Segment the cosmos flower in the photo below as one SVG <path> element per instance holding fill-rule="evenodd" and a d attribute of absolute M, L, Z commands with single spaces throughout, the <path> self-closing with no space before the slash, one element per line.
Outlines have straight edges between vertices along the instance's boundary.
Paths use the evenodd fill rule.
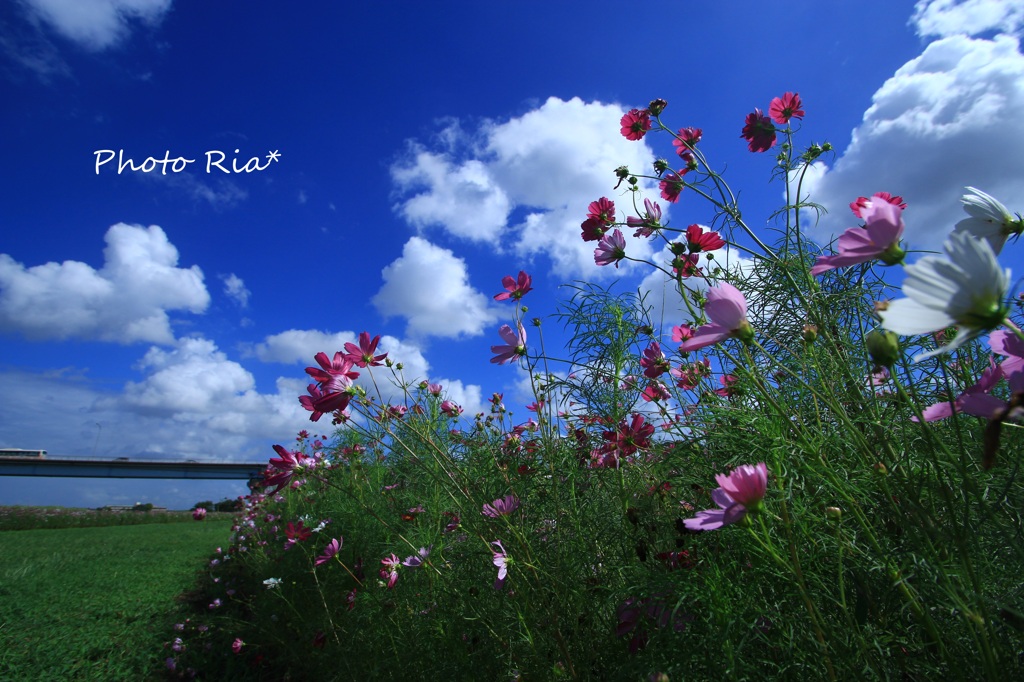
<path fill-rule="evenodd" d="M 751 511 L 757 511 L 760 507 L 766 491 L 767 481 L 767 466 L 762 462 L 755 465 L 741 465 L 727 475 L 720 474 L 715 476 L 719 486 L 711 493 L 712 499 L 719 508 L 699 512 L 695 518 L 684 520 L 685 526 L 692 530 L 714 530 L 740 521 Z"/>
<path fill-rule="evenodd" d="M 967 232 L 954 232 L 945 244 L 948 259 L 929 255 L 906 267 L 907 276 L 902 288 L 907 297 L 892 302 L 879 311 L 883 327 L 899 334 L 907 335 L 934 332 L 955 325 L 959 331 L 952 341 L 936 350 L 918 355 L 914 361 L 954 350 L 982 333 L 995 329 L 1005 320 L 1008 310 L 1005 302 L 1011 271 L 1001 269 L 989 242 L 977 240 Z"/>
<path fill-rule="evenodd" d="M 617 228 L 610 234 L 606 234 L 600 239 L 598 247 L 595 250 L 595 261 L 597 265 L 602 266 L 614 263 L 617 269 L 619 263 L 625 256 L 625 244 L 624 237 L 621 231 Z"/>
<path fill-rule="evenodd" d="M 904 223 L 901 216 L 903 208 L 888 202 L 878 199 L 868 201 L 866 206 L 861 208 L 861 214 L 866 222 L 865 226 L 849 228 L 839 238 L 837 244 L 839 253 L 835 255 L 819 257 L 811 270 L 811 275 L 816 276 L 832 269 L 858 264 L 878 259 L 888 265 L 893 265 L 902 261 L 905 254 L 899 245 L 904 229 Z"/>
<path fill-rule="evenodd" d="M 802 119 L 805 114 L 802 108 L 803 105 L 798 93 L 787 92 L 781 97 L 777 97 L 772 100 L 769 107 L 769 113 L 772 119 L 780 125 L 785 125 L 793 118 Z"/>
<path fill-rule="evenodd" d="M 516 280 L 509 276 L 503 277 L 502 283 L 506 291 L 501 292 L 493 297 L 495 301 L 509 300 L 518 301 L 527 293 L 532 290 L 532 277 L 523 271 L 520 271 Z"/>
<path fill-rule="evenodd" d="M 496 353 L 495 357 L 491 358 L 491 363 L 498 364 L 505 364 L 513 360 L 526 355 L 526 335 L 521 323 L 517 323 L 518 333 L 512 330 L 509 325 L 502 325 L 499 329 L 499 334 L 506 343 L 505 345 L 495 345 L 491 347 L 492 352 Z"/>
<path fill-rule="evenodd" d="M 634 141 L 642 139 L 650 129 L 652 124 L 648 110 L 632 109 L 620 118 L 621 133 L 626 139 Z"/>
<path fill-rule="evenodd" d="M 323 553 L 316 559 L 314 565 L 319 566 L 331 560 L 341 549 L 343 542 L 343 538 L 332 539 L 330 543 L 325 548 Z"/>
<path fill-rule="evenodd" d="M 748 141 L 748 149 L 752 152 L 764 152 L 776 145 L 776 131 L 770 119 L 759 108 L 748 114 L 740 136 Z"/>
<path fill-rule="evenodd" d="M 510 494 L 502 498 L 496 499 L 491 503 L 484 503 L 482 510 L 482 515 L 493 518 L 497 518 L 501 516 L 506 516 L 514 512 L 520 505 L 520 500 L 516 495 Z"/>
<path fill-rule="evenodd" d="M 1015 219 L 1000 202 L 984 192 L 972 187 L 967 187 L 968 194 L 964 195 L 961 200 L 969 217 L 958 222 L 954 229 L 954 233 L 966 232 L 988 242 L 994 253 L 998 255 L 1011 235 L 1020 235 L 1024 229 L 1024 220 L 1018 215 Z"/>
<path fill-rule="evenodd" d="M 371 340 L 368 332 L 364 331 L 359 334 L 359 346 L 347 342 L 344 346 L 346 352 L 345 359 L 358 366 L 364 368 L 368 366 L 374 367 L 381 365 L 383 360 L 387 357 L 387 353 L 375 356 L 373 356 L 381 337 L 378 335 Z"/>
<path fill-rule="evenodd" d="M 682 342 L 678 349 L 683 353 L 706 347 L 733 336 L 746 340 L 753 338 L 753 331 L 746 318 L 747 304 L 743 294 L 727 282 L 722 282 L 716 286 L 708 289 L 705 312 L 712 323 L 701 326 L 689 339 Z"/>

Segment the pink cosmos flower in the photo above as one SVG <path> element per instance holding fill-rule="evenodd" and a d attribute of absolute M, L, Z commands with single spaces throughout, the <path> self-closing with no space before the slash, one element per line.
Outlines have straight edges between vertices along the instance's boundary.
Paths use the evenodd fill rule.
<path fill-rule="evenodd" d="M 194 520 L 199 521 L 204 520 L 207 514 L 207 509 L 199 507 L 194 509 L 192 513 Z"/>
<path fill-rule="evenodd" d="M 315 560 L 314 566 L 319 566 L 331 560 L 341 549 L 343 542 L 343 538 L 340 537 L 336 539 L 332 539 L 330 543 L 325 548 L 323 553 Z"/>
<path fill-rule="evenodd" d="M 669 170 L 659 184 L 662 198 L 672 203 L 676 203 L 684 187 L 684 183 L 681 175 Z"/>
<path fill-rule="evenodd" d="M 793 118 L 802 119 L 806 113 L 801 108 L 803 105 L 798 93 L 787 92 L 781 97 L 776 97 L 770 102 L 769 113 L 772 119 L 780 125 L 785 125 Z"/>
<path fill-rule="evenodd" d="M 727 282 L 722 282 L 718 285 L 708 289 L 705 312 L 712 323 L 701 326 L 690 339 L 683 342 L 679 347 L 679 351 L 688 352 L 712 345 L 733 336 L 745 341 L 752 339 L 753 332 L 746 318 L 747 304 L 743 294 Z"/>
<path fill-rule="evenodd" d="M 520 505 L 520 500 L 516 495 L 511 494 L 502 498 L 496 499 L 491 503 L 483 505 L 482 514 L 491 518 L 497 518 L 501 516 L 506 516 L 514 512 Z"/>
<path fill-rule="evenodd" d="M 645 216 L 641 217 L 628 216 L 626 221 L 628 226 L 636 228 L 633 237 L 649 237 L 662 227 L 661 223 L 662 213 L 659 205 L 649 199 L 644 199 L 645 211 Z"/>
<path fill-rule="evenodd" d="M 715 475 L 719 486 L 711 493 L 712 499 L 719 508 L 699 512 L 695 518 L 684 520 L 685 526 L 691 530 L 714 530 L 737 522 L 744 518 L 748 512 L 758 510 L 766 492 L 767 480 L 767 466 L 762 462 L 755 465 L 741 465 L 727 475 Z"/>
<path fill-rule="evenodd" d="M 720 237 L 719 233 L 712 231 L 705 232 L 703 228 L 697 224 L 692 224 L 687 227 L 685 234 L 686 235 L 688 251 L 692 254 L 700 252 L 714 251 L 725 246 L 725 241 Z"/>
<path fill-rule="evenodd" d="M 933 404 L 923 410 L 922 415 L 927 423 L 950 417 L 955 412 L 966 412 L 964 406 L 966 402 L 970 402 L 970 397 L 977 394 L 986 394 L 994 388 L 1004 376 L 1004 367 L 1006 363 L 1002 365 L 996 364 L 994 357 L 990 357 L 990 365 L 983 372 L 978 382 L 967 389 L 953 400 Z M 915 416 L 910 419 L 915 422 L 919 419 Z"/>
<path fill-rule="evenodd" d="M 313 461 L 301 453 L 288 450 L 279 444 L 272 447 L 281 457 L 269 459 L 269 465 L 264 475 L 263 485 L 267 487 L 278 486 L 268 493 L 272 495 L 288 485 L 297 469 Z"/>
<path fill-rule="evenodd" d="M 690 325 L 684 325 L 677 325 L 672 327 L 672 341 L 675 343 L 680 343 L 688 340 L 692 337 L 694 333 Z"/>
<path fill-rule="evenodd" d="M 861 207 L 861 214 L 867 223 L 864 228 L 854 227 L 847 230 L 840 236 L 837 243 L 839 251 L 837 255 L 819 257 L 811 270 L 812 277 L 835 268 L 845 267 L 878 259 L 890 266 L 902 261 L 905 252 L 898 246 L 905 226 L 901 216 L 903 209 L 887 201 L 877 200 L 868 200 L 866 206 Z"/>
<path fill-rule="evenodd" d="M 901 209 L 905 209 L 907 205 L 903 200 L 901 196 L 896 196 L 886 192 L 877 192 L 870 198 L 861 196 L 849 205 L 853 213 L 859 218 L 863 218 L 861 211 L 869 205 L 874 200 L 884 201 L 899 207 Z"/>
<path fill-rule="evenodd" d="M 321 368 L 307 367 L 305 371 L 323 387 L 340 377 L 352 380 L 357 379 L 360 373 L 352 371 L 353 362 L 340 352 L 336 352 L 332 360 L 322 351 L 313 356 Z"/>
<path fill-rule="evenodd" d="M 318 421 L 323 414 L 346 409 L 351 397 L 347 392 L 337 392 L 327 393 L 321 390 L 317 384 L 308 384 L 307 389 L 309 396 L 299 396 L 299 402 L 304 408 L 312 413 L 310 417 L 310 421 Z"/>
<path fill-rule="evenodd" d="M 233 653 L 238 654 L 242 651 L 244 644 L 243 640 L 240 638 L 235 638 L 231 646 Z"/>
<path fill-rule="evenodd" d="M 1009 331 L 1000 329 L 992 332 L 989 337 L 989 343 L 993 353 L 1008 357 L 1001 364 L 1004 375 L 1009 376 L 1018 372 L 1024 371 L 1024 341 Z"/>
<path fill-rule="evenodd" d="M 698 265 L 699 261 L 699 253 L 692 253 L 687 255 L 680 255 L 675 257 L 671 264 L 674 274 L 681 278 L 688 278 L 696 276 L 703 276 L 703 272 Z"/>
<path fill-rule="evenodd" d="M 588 218 L 597 220 L 606 225 L 614 224 L 616 215 L 614 202 L 605 197 L 601 198 L 589 204 L 588 209 Z"/>
<path fill-rule="evenodd" d="M 406 558 L 402 561 L 402 565 L 411 568 L 416 568 L 422 565 L 425 560 L 429 557 L 432 549 L 432 545 L 425 547 L 421 547 L 418 551 L 416 555 L 412 555 Z"/>
<path fill-rule="evenodd" d="M 602 237 L 595 252 L 595 261 L 597 265 L 602 266 L 614 263 L 617 269 L 619 263 L 625 256 L 625 244 L 624 237 L 621 231 L 616 228 L 613 232 Z"/>
<path fill-rule="evenodd" d="M 731 397 L 737 394 L 737 390 L 734 386 L 739 379 L 737 376 L 730 374 L 726 374 L 719 378 L 722 388 L 714 390 L 714 393 L 722 397 Z"/>
<path fill-rule="evenodd" d="M 758 108 L 748 115 L 740 136 L 748 141 L 748 149 L 752 152 L 765 152 L 774 146 L 776 142 L 776 131 L 770 119 Z"/>
<path fill-rule="evenodd" d="M 678 130 L 678 137 L 673 139 L 673 145 L 677 148 L 677 152 L 681 157 L 695 147 L 702 137 L 702 129 L 698 128 L 688 127 Z"/>
<path fill-rule="evenodd" d="M 507 553 L 500 540 L 489 543 L 498 548 L 499 551 L 491 550 L 493 555 L 492 560 L 493 565 L 498 568 L 498 573 L 497 578 L 494 584 L 494 589 L 499 590 L 503 587 L 508 575 L 508 569 L 511 562 L 511 558 L 507 556 Z"/>
<path fill-rule="evenodd" d="M 682 389 L 687 390 L 691 390 L 697 387 L 703 377 L 711 375 L 710 361 L 706 358 L 699 362 L 695 362 L 685 367 L 674 368 L 670 370 L 671 375 L 677 379 L 677 386 Z"/>
<path fill-rule="evenodd" d="M 641 394 L 642 401 L 648 402 L 658 402 L 670 399 L 671 395 L 667 388 L 659 382 L 654 382 L 647 385 Z"/>
<path fill-rule="evenodd" d="M 652 341 L 648 347 L 643 352 L 643 356 L 640 361 L 640 365 L 644 368 L 644 376 L 653 379 L 670 370 L 670 364 L 661 349 L 660 344 L 656 341 Z"/>
<path fill-rule="evenodd" d="M 514 332 L 509 325 L 502 325 L 499 329 L 499 334 L 506 343 L 506 345 L 495 345 L 491 347 L 492 352 L 496 353 L 495 357 L 491 358 L 490 362 L 496 364 L 505 364 L 513 360 L 526 355 L 526 335 L 521 323 L 517 323 L 518 329 L 518 333 Z"/>
<path fill-rule="evenodd" d="M 371 342 L 368 332 L 364 331 L 359 334 L 359 346 L 348 342 L 344 345 L 346 352 L 345 359 L 358 366 L 364 368 L 368 366 L 374 367 L 383 364 L 381 361 L 387 357 L 387 353 L 375 356 L 374 353 L 380 340 L 380 335 L 374 336 Z"/>
<path fill-rule="evenodd" d="M 632 109 L 620 118 L 621 127 L 620 132 L 626 139 L 634 141 L 641 140 L 652 126 L 649 112 L 645 109 Z"/>
<path fill-rule="evenodd" d="M 495 301 L 509 300 L 518 301 L 527 293 L 532 290 L 532 277 L 523 271 L 520 271 L 516 280 L 509 276 L 503 277 L 502 283 L 506 291 L 497 294 L 493 297 Z"/>
<path fill-rule="evenodd" d="M 454 418 L 459 416 L 464 411 L 462 407 L 450 400 L 446 400 L 441 403 L 440 410 L 446 415 Z"/>
<path fill-rule="evenodd" d="M 401 562 L 396 555 L 393 553 L 381 560 L 383 567 L 379 573 L 381 578 L 387 580 L 387 588 L 392 590 L 398 578 L 398 572 Z"/>
<path fill-rule="evenodd" d="M 643 414 L 634 413 L 629 424 L 623 419 L 614 431 L 606 431 L 601 435 L 608 444 L 609 452 L 613 451 L 617 459 L 630 456 L 639 450 L 650 447 L 650 437 L 655 433 L 655 428 L 652 424 L 646 423 Z"/>

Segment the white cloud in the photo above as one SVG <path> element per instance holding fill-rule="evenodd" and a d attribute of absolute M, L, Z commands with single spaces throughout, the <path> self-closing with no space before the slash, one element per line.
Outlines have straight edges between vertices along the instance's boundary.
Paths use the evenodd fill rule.
<path fill-rule="evenodd" d="M 38 17 L 50 25 L 63 36 L 89 50 L 100 51 L 114 47 L 129 35 L 134 22 L 140 22 L 152 27 L 158 25 L 171 8 L 172 0 L 21 0 Z"/>
<path fill-rule="evenodd" d="M 167 311 L 180 309 L 201 314 L 210 302 L 198 265 L 187 269 L 177 267 L 179 253 L 159 226 L 145 227 L 118 223 L 106 232 L 105 264 L 99 271 L 79 261 L 52 262 L 28 268 L 4 254 L 0 254 L 0 331 L 16 332 L 33 339 L 58 339 L 77 338 L 125 343 L 139 342 L 170 343 L 174 340 Z"/>
<path fill-rule="evenodd" d="M 547 254 L 558 276 L 602 278 L 623 274 L 631 268 L 628 263 L 619 268 L 599 268 L 594 262 L 595 242 L 582 242 L 579 230 L 589 203 L 603 196 L 619 200 L 620 212 L 626 209 L 626 201 L 612 189 L 616 182 L 613 169 L 625 164 L 636 172 L 647 172 L 655 156 L 645 142 L 630 142 L 621 136 L 619 121 L 627 107 L 615 104 L 586 103 L 577 98 L 565 101 L 552 97 L 539 107 L 507 122 L 486 121 L 475 133 L 466 134 L 457 123 L 447 126 L 440 135 L 444 149 L 432 153 L 416 143 L 411 144 L 412 161 L 395 165 L 391 171 L 400 194 L 423 188 L 419 193 L 398 203 L 396 210 L 418 228 L 438 225 L 456 237 L 490 244 L 496 250 L 509 247 L 524 258 Z M 647 242 L 626 234 L 628 255 L 645 258 L 651 252 Z M 658 196 L 650 184 L 641 184 L 649 196 Z M 510 216 L 522 214 L 516 224 L 508 224 Z"/>
<path fill-rule="evenodd" d="M 243 280 L 233 273 L 229 275 L 222 275 L 221 278 L 224 282 L 224 293 L 230 298 L 236 301 L 240 307 L 244 308 L 248 306 L 249 297 L 251 296 L 251 291 L 246 288 Z"/>
<path fill-rule="evenodd" d="M 1006 203 L 1011 211 L 1022 210 L 1012 202 L 1024 194 L 1024 177 L 1020 172 L 1020 159 L 1024 157 L 1024 136 L 1020 136 L 1020 111 L 1024 110 L 1024 59 L 1016 39 L 1002 34 L 990 40 L 953 36 L 930 43 L 921 55 L 903 66 L 877 90 L 860 126 L 854 130 L 851 143 L 834 165 L 810 186 L 811 200 L 825 205 L 831 212 L 811 234 L 817 233 L 824 241 L 857 222 L 846 206 L 855 199 L 881 190 L 901 195 L 909 206 L 904 214 L 907 240 L 913 248 L 936 248 L 964 214 L 959 201 L 965 186 L 975 186 Z"/>
<path fill-rule="evenodd" d="M 408 333 L 414 337 L 436 336 L 448 338 L 481 334 L 486 326 L 496 319 L 496 313 L 489 305 L 488 298 L 469 284 L 465 261 L 455 256 L 451 251 L 437 246 L 420 237 L 411 237 L 404 247 L 402 256 L 384 268 L 382 275 L 385 283 L 372 300 L 380 313 L 386 317 L 401 316 L 408 320 Z"/>
<path fill-rule="evenodd" d="M 947 37 L 953 35 L 976 35 L 992 31 L 1011 34 L 1018 33 L 1024 24 L 1024 3 L 1019 0 L 920 0 L 915 4 L 914 13 L 910 21 L 919 36 L 930 36 Z"/>

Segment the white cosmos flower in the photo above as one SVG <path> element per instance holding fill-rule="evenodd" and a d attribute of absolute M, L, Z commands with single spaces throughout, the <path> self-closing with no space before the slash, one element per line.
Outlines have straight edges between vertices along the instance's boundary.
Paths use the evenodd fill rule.
<path fill-rule="evenodd" d="M 889 303 L 886 310 L 879 312 L 883 327 L 902 335 L 922 334 L 941 330 L 953 325 L 957 326 L 957 335 L 950 343 L 936 350 L 916 356 L 915 361 L 955 349 L 982 333 L 998 327 L 1009 313 L 1005 302 L 1010 280 L 1010 270 L 1002 270 L 989 243 L 964 232 L 954 232 L 944 245 L 949 260 L 935 256 L 927 256 L 905 268 L 907 277 L 901 289 L 907 297 Z"/>
<path fill-rule="evenodd" d="M 1020 234 L 1024 226 L 1024 221 L 1011 215 L 1004 205 L 986 193 L 973 187 L 966 187 L 968 193 L 961 198 L 965 212 L 970 216 L 958 222 L 954 229 L 954 233 L 966 232 L 987 241 L 996 255 L 1000 253 L 1008 237 L 1013 234 Z"/>
<path fill-rule="evenodd" d="M 281 581 L 282 582 L 280 578 L 273 578 L 273 577 L 263 581 L 263 584 L 269 589 L 274 589 L 280 586 Z"/>

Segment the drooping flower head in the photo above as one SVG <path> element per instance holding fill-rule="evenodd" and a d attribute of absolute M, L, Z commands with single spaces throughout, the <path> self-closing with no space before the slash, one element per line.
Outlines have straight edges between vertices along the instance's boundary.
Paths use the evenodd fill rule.
<path fill-rule="evenodd" d="M 595 261 L 597 265 L 602 266 L 614 263 L 617 269 L 619 263 L 625 256 L 625 241 L 622 232 L 616 228 L 609 234 L 604 235 L 601 239 L 595 251 Z"/>
<path fill-rule="evenodd" d="M 719 233 L 712 231 L 705 232 L 701 226 L 697 224 L 691 224 L 686 228 L 687 249 L 692 254 L 702 252 L 714 251 L 725 246 L 725 241 L 720 237 Z"/>
<path fill-rule="evenodd" d="M 642 139 L 651 128 L 652 124 L 649 111 L 645 109 L 632 109 L 620 118 L 621 133 L 627 140 L 636 141 Z"/>
<path fill-rule="evenodd" d="M 987 241 L 995 254 L 999 254 L 1010 236 L 1019 236 L 1024 230 L 1024 219 L 1019 215 L 1015 218 L 1000 202 L 984 192 L 972 187 L 966 187 L 968 193 L 961 198 L 969 217 L 957 222 L 953 233 L 965 232 Z"/>
<path fill-rule="evenodd" d="M 642 217 L 629 216 L 626 221 L 628 226 L 636 228 L 633 237 L 649 237 L 662 227 L 661 223 L 662 213 L 660 206 L 649 199 L 644 199 L 645 215 Z"/>
<path fill-rule="evenodd" d="M 811 271 L 812 277 L 832 269 L 863 263 L 877 259 L 888 265 L 893 265 L 902 261 L 905 253 L 899 245 L 904 229 L 904 223 L 901 216 L 903 209 L 887 201 L 877 199 L 868 201 L 861 209 L 861 214 L 866 223 L 864 228 L 857 227 L 849 228 L 839 238 L 837 244 L 839 253 L 835 255 L 819 257 Z"/>
<path fill-rule="evenodd" d="M 639 364 L 644 368 L 643 376 L 653 379 L 670 370 L 670 364 L 663 352 L 659 342 L 653 340 L 645 350 L 644 350 Z"/>
<path fill-rule="evenodd" d="M 513 331 L 509 325 L 502 325 L 499 329 L 499 334 L 506 343 L 505 345 L 495 345 L 491 347 L 492 352 L 497 353 L 490 361 L 495 364 L 505 364 L 513 360 L 526 355 L 526 336 L 525 331 L 521 323 L 517 323 L 518 328 L 518 332 Z"/>
<path fill-rule="evenodd" d="M 919 354 L 915 361 L 954 350 L 982 333 L 993 330 L 1005 320 L 1009 310 L 1005 302 L 1010 280 L 1010 270 L 1002 270 L 988 241 L 980 241 L 967 232 L 954 232 L 945 243 L 946 258 L 927 256 L 906 268 L 907 277 L 901 290 L 907 297 L 891 302 L 878 312 L 883 327 L 899 334 L 908 335 L 934 332 L 955 325 L 959 331 L 953 341 L 933 351 Z"/>
<path fill-rule="evenodd" d="M 506 516 L 514 512 L 520 505 L 520 500 L 516 495 L 510 494 L 502 498 L 496 499 L 490 503 L 485 503 L 482 508 L 482 515 L 492 518 L 497 518 L 501 516 Z"/>
<path fill-rule="evenodd" d="M 686 173 L 678 174 L 672 171 L 668 171 L 659 183 L 659 187 L 661 191 L 661 197 L 667 201 L 674 203 L 678 202 L 679 197 L 685 185 L 681 175 Z"/>
<path fill-rule="evenodd" d="M 516 280 L 509 275 L 503 277 L 502 283 L 506 291 L 501 292 L 493 297 L 496 301 L 508 300 L 519 301 L 527 293 L 532 290 L 532 277 L 524 271 L 520 271 Z"/>
<path fill-rule="evenodd" d="M 772 119 L 780 125 L 785 125 L 793 118 L 802 119 L 805 114 L 802 108 L 803 105 L 798 93 L 787 92 L 781 97 L 777 97 L 772 100 L 769 107 L 769 113 Z"/>
<path fill-rule="evenodd" d="M 702 129 L 698 128 L 688 127 L 679 130 L 677 134 L 678 136 L 673 139 L 673 144 L 676 148 L 678 154 L 682 156 L 686 154 L 695 147 L 702 137 Z"/>
<path fill-rule="evenodd" d="M 494 566 L 498 568 L 498 573 L 497 578 L 494 584 L 494 589 L 499 590 L 503 587 L 508 575 L 508 569 L 512 561 L 503 546 L 500 540 L 489 543 L 497 547 L 498 551 L 492 550 L 492 562 Z"/>
<path fill-rule="evenodd" d="M 314 565 L 319 566 L 331 560 L 341 549 L 343 542 L 343 538 L 332 539 L 323 552 L 315 561 Z"/>
<path fill-rule="evenodd" d="M 720 474 L 715 476 L 719 486 L 710 494 L 718 509 L 700 511 L 695 518 L 684 520 L 685 526 L 692 530 L 714 530 L 740 521 L 750 512 L 759 510 L 766 492 L 767 482 L 767 466 L 762 462 L 755 465 L 741 465 L 726 475 Z"/>
<path fill-rule="evenodd" d="M 734 336 L 748 342 L 753 338 L 753 330 L 746 318 L 747 312 L 747 304 L 743 294 L 728 282 L 722 282 L 708 289 L 705 313 L 712 323 L 701 326 L 688 340 L 683 341 L 678 350 L 684 352 L 697 350 Z"/>
<path fill-rule="evenodd" d="M 748 141 L 748 149 L 752 152 L 764 152 L 772 148 L 776 143 L 776 131 L 769 117 L 764 115 L 761 109 L 756 109 L 748 115 L 740 136 Z"/>

